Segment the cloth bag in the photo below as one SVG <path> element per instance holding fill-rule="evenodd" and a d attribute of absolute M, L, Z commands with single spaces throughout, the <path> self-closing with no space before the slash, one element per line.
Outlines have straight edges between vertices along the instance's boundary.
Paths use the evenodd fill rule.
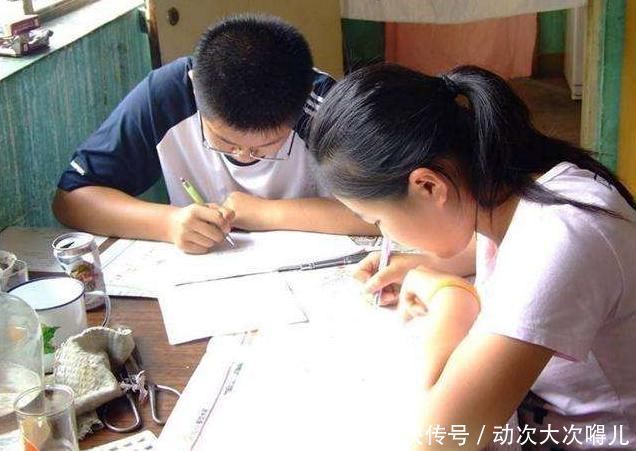
<path fill-rule="evenodd" d="M 90 433 L 103 427 L 102 423 L 97 416 L 96 409 L 100 406 L 122 395 L 123 391 L 119 382 L 113 374 L 112 369 L 121 366 L 130 356 L 135 346 L 132 330 L 124 326 L 114 328 L 102 327 L 91 327 L 79 334 L 71 337 L 56 351 L 53 375 L 53 382 L 66 385 L 72 388 L 75 394 L 75 406 L 77 418 L 78 436 L 80 440 Z"/>

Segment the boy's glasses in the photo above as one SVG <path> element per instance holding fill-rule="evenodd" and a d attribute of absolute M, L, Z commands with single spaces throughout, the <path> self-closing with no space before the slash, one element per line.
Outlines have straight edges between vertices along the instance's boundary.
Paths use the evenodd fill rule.
<path fill-rule="evenodd" d="M 291 154 L 296 133 L 297 132 L 293 131 L 291 141 L 288 149 L 286 153 L 283 153 L 283 156 L 277 156 L 281 153 L 282 147 L 279 151 L 272 155 L 268 152 L 261 149 L 251 148 L 248 149 L 237 146 L 232 146 L 227 150 L 220 149 L 208 143 L 204 132 L 201 114 L 199 113 L 200 130 L 201 132 L 202 144 L 204 148 L 210 151 L 232 156 L 240 155 L 248 151 L 250 157 L 257 160 L 282 161 L 289 159 Z"/>

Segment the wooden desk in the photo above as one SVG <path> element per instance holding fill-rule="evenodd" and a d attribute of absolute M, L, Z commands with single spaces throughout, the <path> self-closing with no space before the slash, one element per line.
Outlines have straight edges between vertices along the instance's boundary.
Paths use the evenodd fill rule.
<path fill-rule="evenodd" d="M 168 385 L 182 392 L 205 351 L 208 340 L 201 340 L 177 346 L 173 346 L 168 343 L 158 301 L 154 299 L 128 298 L 120 298 L 112 297 L 113 306 L 111 320 L 111 325 L 123 324 L 132 328 L 136 343 L 142 356 L 144 367 L 156 383 Z M 86 449 L 120 439 L 132 434 L 124 434 L 116 433 L 103 429 L 89 436 L 80 442 L 80 449 Z M 150 429 L 158 436 L 163 428 L 152 421 L 149 404 L 147 403 L 139 408 L 143 422 L 142 429 Z M 166 418 L 174 405 L 175 399 L 172 395 L 168 394 L 159 403 L 164 408 L 161 413 L 162 417 Z M 95 326 L 100 324 L 103 318 L 103 309 L 88 313 L 88 321 L 90 326 Z M 118 418 L 117 413 L 121 413 L 122 423 L 130 419 L 125 416 L 127 410 L 114 408 L 112 412 L 114 418 Z"/>
<path fill-rule="evenodd" d="M 158 301 L 154 299 L 111 297 L 113 307 L 110 325 L 123 324 L 131 328 L 143 360 L 143 365 L 156 383 L 168 385 L 182 392 L 205 352 L 208 338 L 172 347 L 168 342 Z M 80 441 L 80 449 L 87 449 L 121 439 L 133 434 L 121 434 L 102 429 Z M 163 428 L 152 421 L 149 404 L 139 406 L 143 424 L 141 429 L 148 429 L 159 435 Z M 129 411 L 126 404 L 122 404 L 120 409 L 112 408 L 111 413 L 114 420 L 122 419 L 120 425 L 130 423 Z M 163 408 L 161 418 L 167 418 L 175 403 L 174 397 L 168 394 L 158 403 Z M 104 313 L 102 309 L 88 313 L 89 326 L 101 325 Z M 375 243 L 376 238 L 359 237 L 358 244 L 369 245 Z M 100 246 L 101 253 L 117 239 L 110 238 Z M 52 273 L 30 272 L 30 279 L 51 275 Z M 322 286 L 322 281 L 319 277 L 317 285 L 308 291 L 316 293 Z M 326 270 L 320 270 L 317 274 Z"/>

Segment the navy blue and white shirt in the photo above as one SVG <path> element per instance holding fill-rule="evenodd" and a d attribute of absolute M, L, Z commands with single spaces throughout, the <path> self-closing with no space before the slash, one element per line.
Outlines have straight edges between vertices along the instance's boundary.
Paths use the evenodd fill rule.
<path fill-rule="evenodd" d="M 129 93 L 105 121 L 75 152 L 69 166 L 61 176 L 58 187 L 66 192 L 85 186 L 94 185 L 110 187 L 135 196 L 145 192 L 163 175 L 172 205 L 185 206 L 191 203 L 180 182 L 181 177 L 191 181 L 207 202 L 222 203 L 230 192 L 239 191 L 270 199 L 326 197 L 330 194 L 320 186 L 315 175 L 315 164 L 306 147 L 311 119 L 327 92 L 335 82 L 328 74 L 316 70 L 313 87 L 294 130 L 296 134 L 289 159 L 284 161 L 259 161 L 253 164 L 244 165 L 203 147 L 199 118 L 188 73 L 193 67 L 192 57 L 184 57 L 153 71 Z M 288 152 L 292 131 L 285 145 L 281 147 L 281 152 Z"/>

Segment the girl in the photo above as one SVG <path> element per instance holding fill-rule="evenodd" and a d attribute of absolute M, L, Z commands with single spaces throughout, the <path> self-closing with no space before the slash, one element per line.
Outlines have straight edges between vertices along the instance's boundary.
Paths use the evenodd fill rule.
<path fill-rule="evenodd" d="M 358 70 L 337 84 L 328 95 L 313 123 L 310 145 L 319 164 L 320 174 L 340 200 L 367 222 L 377 224 L 385 235 L 405 245 L 428 252 L 424 256 L 396 258 L 385 272 L 377 274 L 377 256 L 362 263 L 359 275 L 372 290 L 400 282 L 399 303 L 408 318 L 428 313 L 426 350 L 438 350 L 426 380 L 413 450 L 461 446 L 448 432 L 466 430 L 469 442 L 461 449 L 479 449 L 504 432 L 500 428 L 522 403 L 516 441 L 532 449 L 636 448 L 636 253 L 636 204 L 630 191 L 605 167 L 580 148 L 541 134 L 532 126 L 526 106 L 500 77 L 480 68 L 464 66 L 436 78 L 394 65 L 380 65 Z M 469 273 L 476 261 L 476 291 L 459 277 L 441 274 L 430 269 L 458 274 Z M 432 263 L 418 269 L 405 272 L 421 262 Z M 389 289 L 383 302 L 396 300 Z"/>

